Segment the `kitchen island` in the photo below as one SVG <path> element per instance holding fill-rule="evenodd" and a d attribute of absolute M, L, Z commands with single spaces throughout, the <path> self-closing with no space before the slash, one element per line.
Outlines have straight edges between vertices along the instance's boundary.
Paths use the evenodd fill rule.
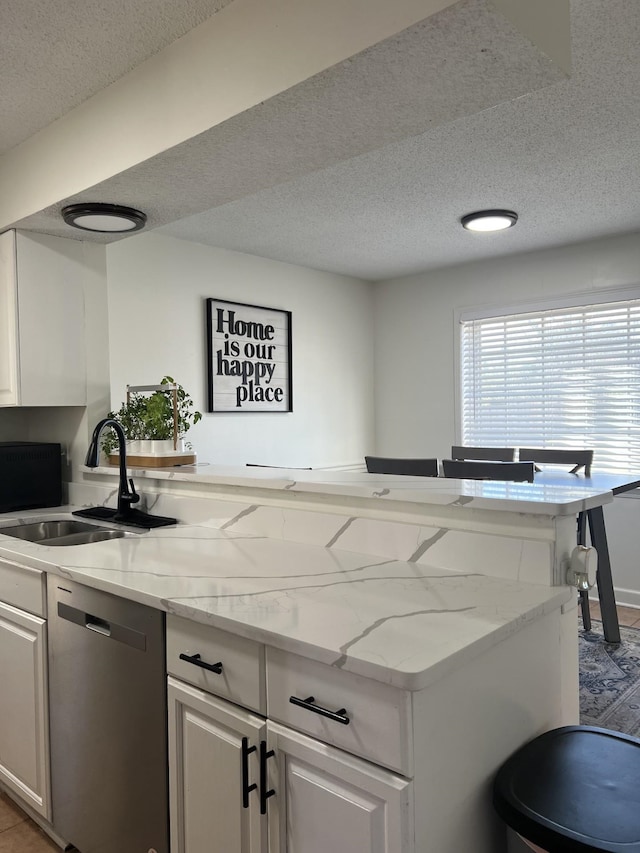
<path fill-rule="evenodd" d="M 359 849 L 395 853 L 457 853 L 461 848 L 486 853 L 507 849 L 505 835 L 490 806 L 490 782 L 497 765 L 523 742 L 548 728 L 577 721 L 577 637 L 575 592 L 564 584 L 565 564 L 575 541 L 574 512 L 609 501 L 609 494 L 521 491 L 524 484 L 482 484 L 322 472 L 296 472 L 304 481 L 267 469 L 177 471 L 148 475 L 132 470 L 150 512 L 175 515 L 181 524 L 126 538 L 68 548 L 48 547 L 0 536 L 0 558 L 151 605 L 167 612 L 172 771 L 172 851 L 185 850 L 184 837 L 195 832 L 187 791 L 216 781 L 199 777 L 184 735 L 195 712 L 237 717 L 261 733 L 273 758 L 263 782 L 277 793 L 263 802 L 264 791 L 252 791 L 248 810 L 225 805 L 229 823 L 247 824 L 253 851 L 298 849 L 311 853 L 329 846 L 342 852 L 347 838 L 358 838 Z M 197 650 L 188 626 L 196 626 L 197 643 L 213 636 L 232 656 L 246 642 L 254 685 L 237 689 L 171 658 L 174 642 L 191 655 Z M 112 503 L 113 471 L 89 471 L 70 490 L 75 504 Z M 310 703 L 349 719 L 346 724 L 309 711 Z M 311 825 L 320 811 L 322 835 Z"/>

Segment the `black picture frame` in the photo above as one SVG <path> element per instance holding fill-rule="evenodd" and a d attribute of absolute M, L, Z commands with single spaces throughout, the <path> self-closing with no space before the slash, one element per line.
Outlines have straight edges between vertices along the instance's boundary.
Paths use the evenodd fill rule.
<path fill-rule="evenodd" d="M 208 297 L 205 301 L 207 338 L 207 411 L 211 413 L 288 413 L 293 411 L 292 390 L 292 314 L 286 310 Z"/>

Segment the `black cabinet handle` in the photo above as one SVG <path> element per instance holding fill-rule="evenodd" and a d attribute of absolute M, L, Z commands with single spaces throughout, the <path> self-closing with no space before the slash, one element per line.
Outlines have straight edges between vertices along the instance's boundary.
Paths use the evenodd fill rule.
<path fill-rule="evenodd" d="M 276 794 L 275 789 L 267 789 L 267 768 L 266 764 L 267 760 L 275 755 L 274 750 L 267 750 L 267 744 L 263 739 L 260 743 L 260 811 L 261 815 L 266 815 L 267 811 L 267 800 Z"/>
<path fill-rule="evenodd" d="M 257 747 L 254 745 L 249 747 L 249 742 L 247 737 L 242 737 L 242 784 L 243 806 L 245 809 L 249 807 L 249 793 L 258 788 L 256 783 L 249 785 L 249 775 L 248 758 L 250 754 L 256 751 Z"/>
<path fill-rule="evenodd" d="M 218 662 L 213 665 L 202 660 L 200 654 L 189 655 L 181 653 L 178 658 L 187 662 L 217 674 L 221 674 L 223 667 L 222 662 Z"/>
<path fill-rule="evenodd" d="M 342 708 L 336 711 L 332 711 L 317 705 L 313 704 L 315 700 L 313 696 L 303 699 L 291 695 L 289 700 L 292 704 L 306 709 L 340 723 L 347 725 L 350 723 L 350 719 L 346 714 L 346 709 Z"/>

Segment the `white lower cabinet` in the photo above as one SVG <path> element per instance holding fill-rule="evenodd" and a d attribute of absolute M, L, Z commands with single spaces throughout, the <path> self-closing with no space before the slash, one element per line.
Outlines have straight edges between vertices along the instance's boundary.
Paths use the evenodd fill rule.
<path fill-rule="evenodd" d="M 46 623 L 44 619 L 0 601 L 0 736 L 0 780 L 38 813 L 50 821 L 51 813 L 48 724 Z"/>
<path fill-rule="evenodd" d="M 269 853 L 401 853 L 409 851 L 409 805 L 410 781 L 278 724 L 267 721 L 267 762 L 269 791 L 274 791 L 273 797 L 266 800 L 269 813 Z"/>
<path fill-rule="evenodd" d="M 259 744 L 265 737 L 265 720 L 225 700 L 218 699 L 194 687 L 169 678 L 168 694 L 169 708 L 169 780 L 172 853 L 267 853 L 267 827 L 260 814 L 257 788 L 248 789 L 257 783 L 259 772 Z"/>
<path fill-rule="evenodd" d="M 404 720 L 406 709 L 401 702 L 393 715 L 389 695 L 381 688 L 379 707 L 386 700 L 389 707 L 377 713 L 370 696 L 344 693 L 349 717 L 339 703 L 339 692 L 367 681 L 306 662 L 306 682 L 291 684 L 283 672 L 295 670 L 295 661 L 278 657 L 281 669 L 265 667 L 263 646 L 174 616 L 167 617 L 167 655 L 169 715 L 169 766 L 171 853 L 413 853 L 412 781 L 352 752 L 383 754 L 399 761 L 394 738 L 385 736 L 383 728 L 391 718 Z M 327 713 L 322 707 L 289 700 L 293 690 L 312 690 L 342 710 Z M 286 702 L 275 701 L 279 693 L 286 694 Z M 284 724 L 290 706 L 295 714 Z M 242 677 L 251 671 L 253 679 Z"/>
<path fill-rule="evenodd" d="M 169 708 L 169 757 L 172 853 L 275 853 L 404 853 L 408 851 L 409 795 L 410 782 L 397 775 L 281 725 L 267 721 L 239 707 L 170 677 L 168 690 Z"/>

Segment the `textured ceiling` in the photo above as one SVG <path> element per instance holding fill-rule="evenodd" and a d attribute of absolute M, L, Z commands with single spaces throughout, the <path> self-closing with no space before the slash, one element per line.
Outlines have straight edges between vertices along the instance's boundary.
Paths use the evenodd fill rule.
<path fill-rule="evenodd" d="M 103 0 L 0 0 L 0 154 L 15 146 L 105 87 L 230 3 L 230 0 L 145 0 L 110 2 Z"/>
<path fill-rule="evenodd" d="M 389 38 L 198 135 L 15 224 L 21 227 L 59 235 L 83 237 L 61 222 L 60 209 L 66 203 L 99 200 L 136 206 L 147 212 L 151 229 L 256 193 L 405 138 L 476 113 L 565 79 L 565 74 L 485 0 L 461 0 L 453 6 Z"/>
<path fill-rule="evenodd" d="M 137 205 L 149 213 L 149 227 L 180 238 L 376 280 L 466 261 L 640 229 L 640 51 L 640 0 L 571 0 L 573 69 L 567 80 L 484 0 L 464 0 L 453 7 L 213 129 L 66 201 L 99 200 Z M 513 208 L 521 215 L 517 227 L 498 235 L 477 235 L 461 230 L 458 217 L 471 210 L 496 206 Z M 58 204 L 19 223 L 20 227 L 73 236 L 61 227 Z"/>
<path fill-rule="evenodd" d="M 640 0 L 572 0 L 572 72 L 569 79 L 287 183 L 161 228 L 162 232 L 236 250 L 377 280 L 473 260 L 553 246 L 640 229 Z M 459 219 L 465 212 L 492 207 L 504 207 L 518 211 L 521 221 L 511 230 L 494 234 L 473 234 L 460 228 Z"/>

